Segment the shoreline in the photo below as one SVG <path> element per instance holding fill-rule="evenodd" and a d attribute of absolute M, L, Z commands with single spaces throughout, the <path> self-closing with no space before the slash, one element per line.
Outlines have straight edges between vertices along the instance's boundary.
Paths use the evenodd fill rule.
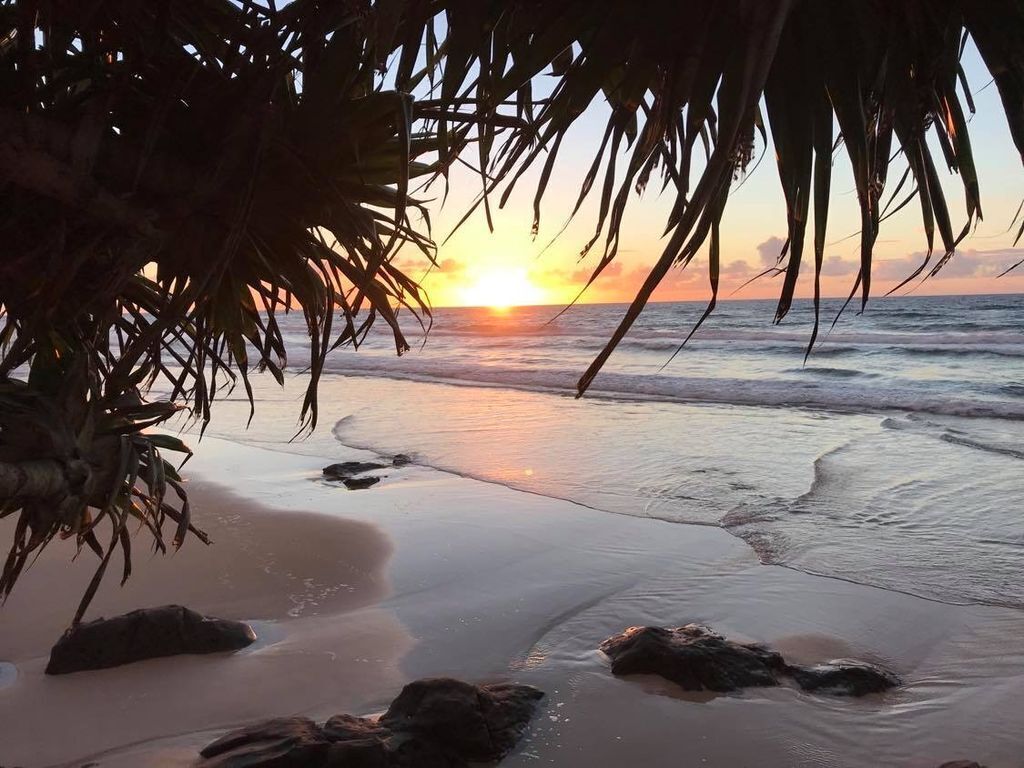
<path fill-rule="evenodd" d="M 502 764 L 515 767 L 542 761 L 572 768 L 629 764 L 792 765 L 865 766 L 883 763 L 925 767 L 968 756 L 994 768 L 1019 766 L 1019 704 L 1024 648 L 1000 649 L 992 638 L 1020 637 L 1024 619 L 1015 609 L 952 605 L 760 563 L 747 544 L 723 529 L 596 512 L 577 504 L 415 465 L 395 470 L 370 490 L 351 492 L 318 479 L 321 467 L 332 461 L 369 458 L 367 452 L 340 446 L 332 457 L 288 453 L 207 436 L 187 470 L 207 512 L 216 505 L 232 532 L 231 514 L 267 515 L 269 531 L 289 530 L 300 517 L 308 527 L 289 556 L 304 565 L 308 548 L 330 553 L 357 531 L 369 538 L 343 558 L 349 562 L 373 542 L 378 581 L 357 587 L 358 599 L 305 608 L 291 617 L 282 595 L 294 595 L 294 579 L 259 588 L 249 611 L 265 608 L 261 639 L 253 649 L 230 657 L 175 657 L 45 681 L 38 672 L 53 639 L 23 640 L 17 680 L 0 691 L 0 721 L 22 738 L 0 740 L 0 764 L 38 768 L 94 757 L 103 766 L 187 765 L 214 730 L 279 714 L 365 714 L 377 711 L 408 679 L 445 674 L 472 680 L 515 679 L 547 690 L 548 700 L 519 751 Z M 895 693 L 859 701 L 836 701 L 781 688 L 713 698 L 701 704 L 682 699 L 670 686 L 613 678 L 596 648 L 599 641 L 631 624 L 677 625 L 700 620 L 736 639 L 765 642 L 807 664 L 843 654 L 886 663 L 908 682 Z M 194 573 L 170 557 L 155 566 L 140 559 L 126 592 L 107 583 L 90 617 L 125 599 L 125 611 L 169 597 L 144 581 L 158 569 L 182 579 Z M 107 728 L 88 749 L 78 740 L 48 744 L 42 755 L 27 728 L 52 716 L 55 703 L 72 713 L 91 712 L 80 729 Z M 5 626 L 39 623 L 26 617 L 29 587 L 48 568 L 67 572 L 67 549 L 57 546 L 37 564 L 0 614 Z M 174 697 L 159 701 L 170 680 L 176 696 L 191 675 L 205 707 L 206 727 L 158 726 L 176 712 Z M 131 699 L 143 722 L 155 725 L 146 737 L 96 710 Z M 374 666 L 348 644 L 354 635 L 390 653 Z M 212 594 L 188 607 L 238 619 Z M 285 694 L 251 689 L 253 668 Z M 210 676 L 218 676 L 219 701 L 209 702 Z M 3 631 L 0 660 L 9 661 L 11 641 Z M 330 665 L 342 672 L 328 685 L 321 672 Z M 229 478 L 229 494 L 210 485 Z M 191 540 L 175 558 L 192 548 L 207 550 Z M 254 551 L 266 551 L 269 539 L 261 538 Z M 68 596 L 68 618 L 79 593 Z M 311 682 L 296 684 L 297 669 Z"/>
<path fill-rule="evenodd" d="M 903 590 L 887 585 L 877 585 L 838 575 L 818 572 L 783 562 L 774 562 L 763 559 L 755 546 L 742 536 L 720 522 L 688 520 L 678 520 L 650 515 L 642 516 L 606 509 L 570 498 L 554 495 L 488 478 L 416 461 L 417 466 L 440 473 L 514 492 L 534 496 L 549 501 L 569 504 L 594 513 L 636 518 L 678 526 L 717 529 L 740 541 L 747 547 L 762 566 L 781 568 L 818 579 L 833 580 L 855 586 L 879 590 L 943 605 L 957 607 L 983 606 L 1021 611 L 1021 606 L 1010 603 L 958 601 L 920 593 L 908 589 Z M 379 456 L 373 448 L 342 442 L 339 438 L 338 443 L 343 448 Z M 256 445 L 221 437 L 217 438 L 241 445 Z M 309 456 L 309 454 L 294 453 L 295 456 Z"/>

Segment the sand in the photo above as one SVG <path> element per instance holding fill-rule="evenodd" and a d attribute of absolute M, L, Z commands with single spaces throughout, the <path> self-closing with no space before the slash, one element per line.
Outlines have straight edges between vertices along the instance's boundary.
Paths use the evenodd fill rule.
<path fill-rule="evenodd" d="M 340 446 L 332 456 L 303 456 L 207 438 L 189 467 L 197 515 L 217 542 L 210 549 L 193 542 L 172 558 L 139 559 L 132 582 L 123 591 L 108 583 L 91 616 L 174 601 L 219 616 L 255 620 L 262 641 L 234 656 L 180 657 L 50 679 L 41 674 L 49 647 L 74 608 L 86 564 L 66 567 L 67 548 L 54 548 L 34 567 L 0 615 L 0 661 L 13 662 L 18 676 L 0 690 L 0 765 L 34 768 L 95 761 L 107 767 L 189 765 L 198 747 L 231 725 L 282 714 L 370 713 L 381 710 L 408 679 L 445 673 L 471 680 L 515 679 L 547 690 L 545 706 L 520 749 L 502 765 L 615 766 L 932 766 L 966 756 L 997 768 L 1023 765 L 1024 620 L 1016 610 L 949 605 L 761 564 L 747 545 L 718 529 L 612 515 L 415 466 L 389 471 L 383 482 L 366 491 L 349 491 L 320 480 L 320 467 L 333 461 L 372 457 Z M 605 637 L 632 624 L 675 625 L 702 620 L 732 637 L 767 642 L 804 663 L 848 655 L 884 663 L 904 677 L 906 685 L 894 693 L 852 701 L 813 696 L 785 687 L 729 696 L 693 697 L 657 680 L 616 680 L 596 647 Z"/>
<path fill-rule="evenodd" d="M 0 692 L 0 765 L 42 766 L 98 755 L 113 748 L 177 734 L 227 727 L 274 713 L 293 714 L 322 706 L 347 707 L 390 692 L 401 681 L 396 664 L 412 641 L 392 615 L 371 607 L 388 593 L 386 565 L 392 548 L 386 536 L 370 524 L 302 512 L 277 513 L 200 479 L 189 486 L 198 525 L 213 538 L 210 547 L 193 538 L 176 554 L 156 557 L 140 548 L 146 537 L 139 535 L 133 576 L 122 589 L 115 578 L 105 581 L 86 618 L 115 615 L 138 607 L 178 603 L 210 615 L 252 621 L 260 638 L 254 646 L 230 657 L 221 654 L 151 660 L 118 668 L 55 677 L 43 675 L 49 648 L 66 627 L 96 560 L 86 551 L 70 566 L 71 545 L 55 543 L 25 575 L 0 615 L 0 658 L 17 667 L 17 677 Z M 148 749 L 124 765 L 166 765 L 171 758 L 162 749 L 153 754 Z M 203 738 L 185 738 L 186 748 L 174 757 L 179 764 L 189 764 Z"/>

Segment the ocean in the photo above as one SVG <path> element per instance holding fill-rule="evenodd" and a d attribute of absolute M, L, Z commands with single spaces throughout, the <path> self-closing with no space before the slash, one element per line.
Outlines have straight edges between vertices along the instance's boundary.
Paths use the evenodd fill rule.
<path fill-rule="evenodd" d="M 674 354 L 704 307 L 697 302 L 651 304 L 582 400 L 574 397 L 576 382 L 625 311 L 622 305 L 579 305 L 558 316 L 559 307 L 437 309 L 429 334 L 417 338 L 414 350 L 398 359 L 383 323 L 358 351 L 341 350 L 330 356 L 321 391 L 321 426 L 312 436 L 290 443 L 289 451 L 324 454 L 332 441 L 385 454 L 405 453 L 426 466 L 592 507 L 595 514 L 611 513 L 723 528 L 748 543 L 764 562 L 949 603 L 1024 606 L 1024 579 L 1019 578 L 1024 541 L 1024 295 L 877 298 L 862 315 L 851 306 L 833 329 L 829 327 L 841 301 L 823 302 L 821 339 L 805 363 L 804 354 L 814 314 L 810 302 L 798 302 L 782 325 L 772 325 L 773 301 L 725 301 L 686 347 Z M 220 409 L 210 433 L 253 442 L 277 443 L 294 432 L 302 387 L 290 382 L 283 392 L 264 376 L 257 385 L 257 419 L 243 431 L 245 404 Z M 285 319 L 290 367 L 299 379 L 306 360 L 301 316 Z"/>

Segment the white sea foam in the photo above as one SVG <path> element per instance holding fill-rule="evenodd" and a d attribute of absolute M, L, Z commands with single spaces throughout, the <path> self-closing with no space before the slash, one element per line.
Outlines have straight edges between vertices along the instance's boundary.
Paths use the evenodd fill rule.
<path fill-rule="evenodd" d="M 908 387 L 901 391 L 882 386 L 849 385 L 842 380 L 872 376 L 850 369 L 794 369 L 793 373 L 805 372 L 811 376 L 841 379 L 823 385 L 817 381 L 759 380 L 732 378 L 677 377 L 668 375 L 601 372 L 588 392 L 589 396 L 755 406 L 814 408 L 847 412 L 865 412 L 898 410 L 970 417 L 1024 419 L 1024 402 L 970 399 L 923 393 L 923 388 Z M 532 368 L 451 363 L 430 360 L 398 361 L 365 355 L 349 355 L 329 361 L 326 371 L 337 374 L 382 377 L 425 382 L 459 383 L 554 393 L 575 393 L 578 372 Z"/>

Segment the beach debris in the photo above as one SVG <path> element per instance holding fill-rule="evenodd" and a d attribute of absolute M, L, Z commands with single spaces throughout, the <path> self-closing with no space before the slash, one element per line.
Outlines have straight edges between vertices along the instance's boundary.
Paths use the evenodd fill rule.
<path fill-rule="evenodd" d="M 791 677 L 804 691 L 856 697 L 887 690 L 900 684 L 900 679 L 893 673 L 870 663 L 846 659 L 840 659 L 810 667 L 788 665 L 781 654 L 759 644 L 746 644 L 730 641 L 703 625 L 690 624 L 674 629 L 655 627 L 632 627 L 604 641 L 599 648 L 612 660 L 611 668 L 614 675 L 656 674 L 690 691 L 732 692 L 748 687 L 776 686 L 782 677 Z"/>
<path fill-rule="evenodd" d="M 114 667 L 146 659 L 183 654 L 202 654 L 240 650 L 255 641 L 256 635 L 251 627 L 243 622 L 207 617 L 178 604 L 142 609 L 108 619 L 102 618 L 77 625 L 64 634 L 52 649 L 45 673 L 53 675 Z"/>
<path fill-rule="evenodd" d="M 881 692 L 900 685 L 901 681 L 895 674 L 870 663 L 847 659 L 839 659 L 810 667 L 788 666 L 787 671 L 803 690 L 835 695 L 859 697 L 867 694 Z"/>
<path fill-rule="evenodd" d="M 401 453 L 395 454 L 392 458 L 392 465 L 395 467 L 400 467 L 405 466 L 409 464 L 413 461 L 412 457 L 406 454 Z"/>
<path fill-rule="evenodd" d="M 373 462 L 348 461 L 329 465 L 323 468 L 322 472 L 325 478 L 335 480 L 344 480 L 366 472 L 390 468 L 389 465 Z"/>
<path fill-rule="evenodd" d="M 369 476 L 371 477 L 357 478 L 348 478 L 343 480 L 344 485 L 350 490 L 358 490 L 368 488 L 378 483 L 382 478 L 375 476 Z"/>
<path fill-rule="evenodd" d="M 781 655 L 758 645 L 734 643 L 700 624 L 690 624 L 674 629 L 655 627 L 632 627 L 604 641 L 599 648 L 612 659 L 612 671 L 614 675 L 655 674 L 674 682 L 689 691 L 708 690 L 718 692 L 731 692 L 747 687 L 778 686 L 778 675 L 784 671 L 785 663 Z"/>
<path fill-rule="evenodd" d="M 512 750 L 528 724 L 543 693 L 533 687 L 509 683 L 478 686 L 448 678 L 432 678 L 409 683 L 378 720 L 347 715 L 335 715 L 320 726 L 306 717 L 279 718 L 230 732 L 203 748 L 196 768 L 327 768 L 358 765 L 368 768 L 465 768 L 472 763 L 499 761 Z"/>

